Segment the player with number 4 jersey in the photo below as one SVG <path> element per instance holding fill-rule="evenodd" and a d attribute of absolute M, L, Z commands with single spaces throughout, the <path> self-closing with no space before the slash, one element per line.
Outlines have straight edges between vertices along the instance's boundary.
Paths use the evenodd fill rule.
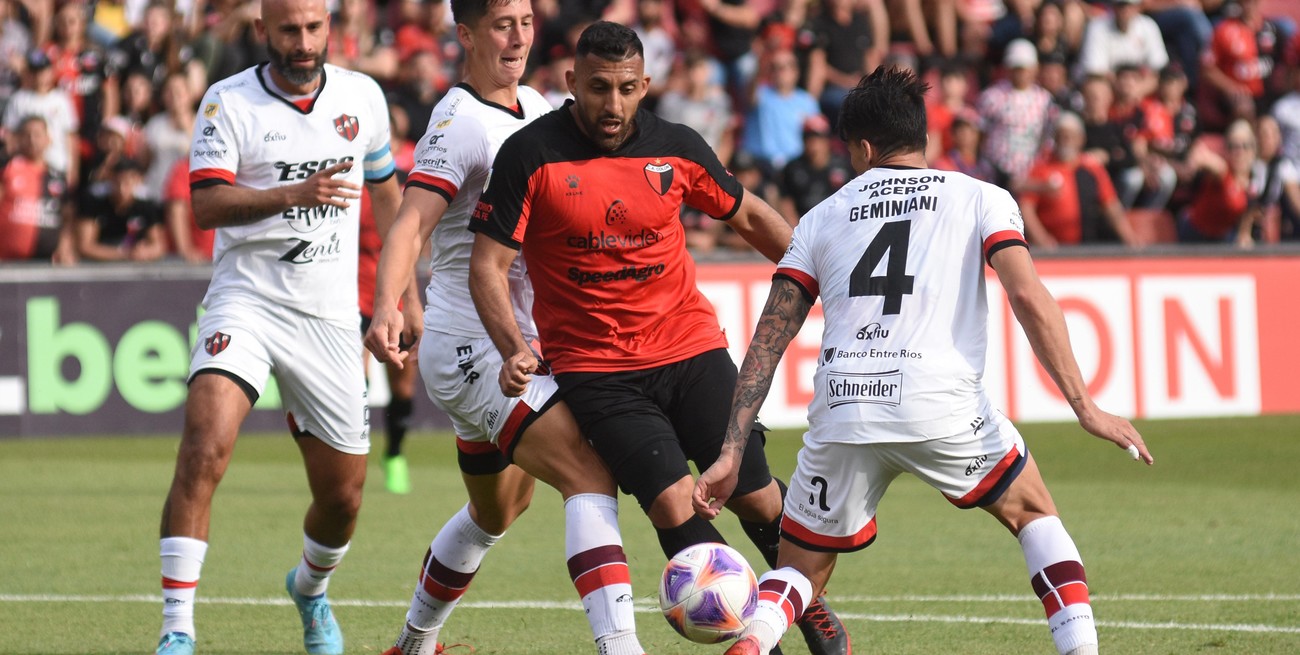
<path fill-rule="evenodd" d="M 876 508 L 891 482 L 905 472 L 919 477 L 960 508 L 980 507 L 999 519 L 1020 541 L 1034 590 L 1043 604 L 1056 648 L 1063 655 L 1096 655 L 1098 643 L 1082 560 L 1021 437 L 1009 420 L 991 405 L 982 386 L 987 328 L 985 262 L 997 272 L 1012 308 L 1039 359 L 1089 433 L 1112 442 L 1149 464 L 1153 461 L 1137 430 L 1125 419 L 1104 412 L 1093 403 L 1074 358 L 1061 311 L 1034 272 L 1016 203 L 1006 191 L 961 174 L 930 169 L 926 164 L 925 85 L 911 72 L 879 68 L 848 94 L 840 114 L 840 128 L 859 176 L 803 217 L 774 276 L 772 289 L 740 372 L 722 457 L 698 479 L 692 503 L 701 517 L 714 518 L 734 485 L 752 421 L 770 388 L 775 367 L 820 296 L 825 320 L 809 423 L 785 505 L 777 567 L 760 579 L 759 606 L 746 630 L 725 655 L 767 655 L 808 601 L 824 589 L 839 554 L 869 547 L 876 535 Z"/>

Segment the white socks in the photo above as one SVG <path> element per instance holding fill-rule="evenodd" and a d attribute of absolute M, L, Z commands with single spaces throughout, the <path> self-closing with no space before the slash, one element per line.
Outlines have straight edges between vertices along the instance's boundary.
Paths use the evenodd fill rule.
<path fill-rule="evenodd" d="M 180 632 L 195 636 L 194 615 L 194 602 L 196 589 L 207 548 L 206 542 L 186 537 L 168 537 L 160 540 L 160 551 L 163 605 L 163 620 L 160 637 L 171 632 Z"/>
<path fill-rule="evenodd" d="M 320 544 L 304 534 L 303 539 L 304 544 L 302 557 L 296 571 L 294 583 L 295 590 L 298 594 L 309 598 L 319 596 L 325 593 L 332 573 L 347 552 L 349 546 L 345 544 L 337 549 Z"/>
<path fill-rule="evenodd" d="M 1058 652 L 1062 654 L 1095 652 L 1098 639 L 1083 566 L 1077 548 L 1058 517 L 1050 516 L 1031 522 L 1022 529 L 1018 537 L 1023 550 L 1034 592 L 1043 603 L 1048 620 L 1048 625 Z"/>
<path fill-rule="evenodd" d="M 746 636 L 754 636 L 758 639 L 762 653 L 769 653 L 797 618 L 803 615 L 808 603 L 813 600 L 811 582 L 794 568 L 785 567 L 765 573 L 759 580 L 759 602 L 751 621 L 742 634 Z"/>
<path fill-rule="evenodd" d="M 632 589 L 617 519 L 617 499 L 601 494 L 577 494 L 565 501 L 566 534 L 565 550 L 570 576 L 581 599 L 600 655 L 643 655 L 644 651 L 636 637 Z"/>

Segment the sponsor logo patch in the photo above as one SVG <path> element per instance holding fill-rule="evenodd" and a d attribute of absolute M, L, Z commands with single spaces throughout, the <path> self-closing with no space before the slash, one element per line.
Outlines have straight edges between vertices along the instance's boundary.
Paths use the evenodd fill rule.
<path fill-rule="evenodd" d="M 845 373 L 832 371 L 827 374 L 827 402 L 829 407 L 835 407 L 847 404 L 875 404 L 897 406 L 901 403 L 901 371 L 894 370 L 876 373 Z"/>

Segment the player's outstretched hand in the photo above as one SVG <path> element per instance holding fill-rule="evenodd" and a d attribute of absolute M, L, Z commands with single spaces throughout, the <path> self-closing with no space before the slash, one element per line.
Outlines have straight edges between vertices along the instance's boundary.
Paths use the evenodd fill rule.
<path fill-rule="evenodd" d="M 338 163 L 318 171 L 295 188 L 296 193 L 292 205 L 300 207 L 315 207 L 325 205 L 346 209 L 351 206 L 349 201 L 360 198 L 361 187 L 357 184 L 333 177 L 352 168 L 354 162 L 348 161 Z"/>
<path fill-rule="evenodd" d="M 504 396 L 511 397 L 518 397 L 522 395 L 532 377 L 532 373 L 538 368 L 538 360 L 530 350 L 525 349 L 517 353 L 504 362 L 499 373 L 499 386 Z"/>
<path fill-rule="evenodd" d="M 402 312 L 393 307 L 380 307 L 375 310 L 370 327 L 364 338 L 365 347 L 382 363 L 395 365 L 403 369 L 405 360 L 409 355 L 409 346 L 405 347 L 401 341 L 405 320 Z"/>
<path fill-rule="evenodd" d="M 692 504 L 697 515 L 708 520 L 715 518 L 729 499 L 737 486 L 740 461 L 740 457 L 735 455 L 735 451 L 724 451 L 712 466 L 704 471 L 697 481 L 692 496 Z"/>
<path fill-rule="evenodd" d="M 1143 461 L 1149 465 L 1153 464 L 1154 460 L 1138 430 L 1126 419 L 1103 411 L 1099 409 L 1094 409 L 1079 416 L 1080 425 L 1088 432 L 1098 437 L 1112 442 L 1122 449 L 1127 451 L 1133 459 Z"/>

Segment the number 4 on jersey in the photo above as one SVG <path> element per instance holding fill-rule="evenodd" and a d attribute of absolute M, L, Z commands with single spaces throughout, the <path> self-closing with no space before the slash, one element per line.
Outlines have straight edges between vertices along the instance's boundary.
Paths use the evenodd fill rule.
<path fill-rule="evenodd" d="M 883 310 L 884 315 L 900 314 L 902 297 L 913 292 L 914 276 L 906 274 L 906 264 L 910 235 L 910 220 L 883 223 L 879 232 L 868 246 L 850 276 L 850 297 L 869 296 L 883 296 L 885 300 Z M 879 263 L 885 256 L 889 256 L 884 276 L 871 276 Z"/>

